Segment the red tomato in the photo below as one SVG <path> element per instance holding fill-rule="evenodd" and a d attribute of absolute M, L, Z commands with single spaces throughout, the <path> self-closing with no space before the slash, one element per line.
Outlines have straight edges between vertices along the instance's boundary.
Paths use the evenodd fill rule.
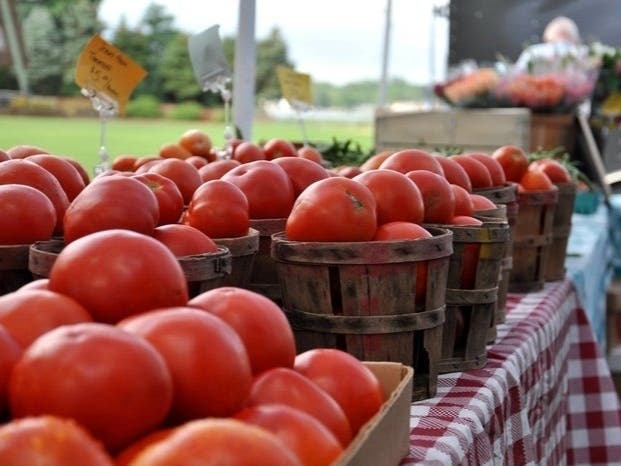
<path fill-rule="evenodd" d="M 27 244 L 49 239 L 53 234 L 57 221 L 57 215 L 53 204 L 45 194 L 37 189 L 23 184 L 6 184 L 0 186 L 0 245 L 19 244 Z"/>
<path fill-rule="evenodd" d="M 427 170 L 444 177 L 444 173 L 441 165 L 437 158 L 425 151 L 414 149 L 406 149 L 394 153 L 387 157 L 384 162 L 381 163 L 379 168 L 395 170 L 405 174 L 411 171 L 418 170 Z"/>
<path fill-rule="evenodd" d="M 454 214 L 455 216 L 464 215 L 470 216 L 473 215 L 474 207 L 472 201 L 471 194 L 467 190 L 460 186 L 455 184 L 451 184 L 451 188 L 453 192 L 455 199 L 455 205 Z"/>
<path fill-rule="evenodd" d="M 349 178 L 353 178 L 358 175 L 362 173 L 361 167 L 343 165 L 345 166 L 340 166 L 333 169 L 331 171 L 334 175 Z"/>
<path fill-rule="evenodd" d="M 0 162 L 1 162 L 5 161 L 10 160 L 10 156 L 4 151 L 0 149 Z"/>
<path fill-rule="evenodd" d="M 405 221 L 392 221 L 378 226 L 376 233 L 373 239 L 375 241 L 413 240 L 432 237 L 432 235 L 425 228 L 418 224 Z"/>
<path fill-rule="evenodd" d="M 35 290 L 48 290 L 49 278 L 40 278 L 27 283 L 16 290 L 16 291 Z"/>
<path fill-rule="evenodd" d="M 58 326 L 93 321 L 92 317 L 87 310 L 75 300 L 65 295 L 47 290 L 22 290 L 0 296 L 0 324 L 9 331 L 22 348 L 27 348 L 37 337 Z"/>
<path fill-rule="evenodd" d="M 285 229 L 287 239 L 294 241 L 368 241 L 373 238 L 377 226 L 376 203 L 375 198 L 370 189 L 355 180 L 343 177 L 332 177 L 313 183 L 299 195 L 287 220 Z"/>
<path fill-rule="evenodd" d="M 138 157 L 131 155 L 117 155 L 113 160 L 111 166 L 113 170 L 133 172 L 134 170 L 135 164 Z"/>
<path fill-rule="evenodd" d="M 296 371 L 283 367 L 277 367 L 268 370 L 256 377 L 252 385 L 250 394 L 246 402 L 248 406 L 262 405 L 276 403 L 281 403 L 306 412 L 322 422 L 336 437 L 345 448 L 352 439 L 351 429 L 347 417 L 342 409 L 335 400 L 316 384 Z"/>
<path fill-rule="evenodd" d="M 448 223 L 454 215 L 455 201 L 453 191 L 449 182 L 442 176 L 427 170 L 417 170 L 406 173 L 406 176 L 412 180 L 418 187 L 423 197 L 424 203 L 424 223 L 437 223 L 441 224 Z"/>
<path fill-rule="evenodd" d="M 493 186 L 503 186 L 506 182 L 506 178 L 504 170 L 502 166 L 498 160 L 494 158 L 489 154 L 480 152 L 476 152 L 472 153 L 464 154 L 477 160 L 483 164 L 487 168 L 490 175 Z"/>
<path fill-rule="evenodd" d="M 265 160 L 266 156 L 262 148 L 259 146 L 249 141 L 244 141 L 239 144 L 236 148 L 233 154 L 233 159 L 241 163 L 246 163 L 257 160 Z"/>
<path fill-rule="evenodd" d="M 70 157 L 61 157 L 66 160 L 74 166 L 80 175 L 83 181 L 85 186 L 89 184 L 90 180 L 90 176 L 89 175 L 83 166 L 76 160 Z"/>
<path fill-rule="evenodd" d="M 271 163 L 266 160 L 259 160 L 247 163 L 232 169 L 222 176 L 222 180 L 235 184 L 244 192 L 248 200 L 251 219 L 260 219 L 283 218 L 289 216 L 295 197 L 292 182 L 283 168 L 277 164 Z"/>
<path fill-rule="evenodd" d="M 28 347 L 14 367 L 9 382 L 9 406 L 14 417 L 32 416 L 46 414 L 72 418 L 87 429 L 111 451 L 116 451 L 159 426 L 170 409 L 173 391 L 171 377 L 163 359 L 153 346 L 142 338 L 110 325 L 98 323 L 83 323 L 62 326 L 45 333 Z"/>
<path fill-rule="evenodd" d="M 472 184 L 468 175 L 464 168 L 454 160 L 447 156 L 436 154 L 435 156 L 443 169 L 445 178 L 452 184 L 457 185 L 463 188 L 468 192 L 472 192 Z"/>
<path fill-rule="evenodd" d="M 457 215 L 451 220 L 450 224 L 455 225 L 462 225 L 479 226 L 483 224 L 484 223 L 480 220 L 471 216 L 465 215 Z"/>
<path fill-rule="evenodd" d="M 263 149 L 266 159 L 270 160 L 281 157 L 289 156 L 293 157 L 297 155 L 297 151 L 294 145 L 290 142 L 284 139 L 278 138 L 274 138 L 269 140 L 263 145 Z"/>
<path fill-rule="evenodd" d="M 361 164 L 360 168 L 362 172 L 374 169 L 378 169 L 383 162 L 392 154 L 395 152 L 393 151 L 383 151 L 373 155 L 366 160 Z"/>
<path fill-rule="evenodd" d="M 27 157 L 27 161 L 35 163 L 48 171 L 57 179 L 68 198 L 70 202 L 84 189 L 85 184 L 77 170 L 72 164 L 65 159 L 54 155 L 44 154 L 39 154 Z"/>
<path fill-rule="evenodd" d="M 130 466 L 135 458 L 144 450 L 153 444 L 165 439 L 174 432 L 174 427 L 168 427 L 164 428 L 161 428 L 146 435 L 131 443 L 115 456 L 114 461 L 114 466 Z"/>
<path fill-rule="evenodd" d="M 190 300 L 188 304 L 214 314 L 222 319 L 235 329 L 243 341 L 249 356 L 253 374 L 257 375 L 264 371 L 274 367 L 293 367 L 296 352 L 293 333 L 287 319 L 279 306 L 267 297 L 249 290 L 233 287 L 221 287 L 204 292 Z"/>
<path fill-rule="evenodd" d="M 183 218 L 183 223 L 198 229 L 211 238 L 223 238 L 238 237 L 247 235 L 250 224 L 250 217 L 248 199 L 241 189 L 234 184 L 223 180 L 211 180 L 202 184 L 195 192 Z"/>
<path fill-rule="evenodd" d="M 63 230 L 63 218 L 69 204 L 69 199 L 57 179 L 48 171 L 36 164 L 25 160 L 18 159 L 5 161 L 0 164 L 0 185 L 13 184 L 18 184 L 30 186 L 44 193 L 51 201 L 56 211 L 56 219 L 55 234 L 61 234 Z"/>
<path fill-rule="evenodd" d="M 476 159 L 464 154 L 465 155 L 455 155 L 451 156 L 451 159 L 457 162 L 467 173 L 470 179 L 473 188 L 487 188 L 493 186 L 492 178 L 488 169 L 483 163 Z"/>
<path fill-rule="evenodd" d="M 475 193 L 470 193 L 470 197 L 473 207 L 473 211 L 476 212 L 494 209 L 498 207 L 493 201 L 486 197 Z"/>
<path fill-rule="evenodd" d="M 114 466 L 112 459 L 106 452 L 100 442 L 76 422 L 70 419 L 49 415 L 41 415 L 12 420 L 0 427 L 0 464 L 15 466 L 31 466 L 35 465 L 56 466 L 65 466 L 71 464 L 83 466 Z"/>
<path fill-rule="evenodd" d="M 231 416 L 241 408 L 249 393 L 252 380 L 252 373 L 249 359 L 243 342 L 233 328 L 216 316 L 197 309 L 186 307 L 172 307 L 148 312 L 125 319 L 117 324 L 119 328 L 143 337 L 152 344 L 165 360 L 173 381 L 173 400 L 169 417 L 174 422 L 181 422 L 193 419 L 212 416 Z"/>
<path fill-rule="evenodd" d="M 294 191 L 295 198 L 307 187 L 314 182 L 326 178 L 330 176 L 327 170 L 317 163 L 301 157 L 281 157 L 273 160 L 272 162 L 281 166 L 289 177 L 292 183 Z"/>
<path fill-rule="evenodd" d="M 98 178 L 90 184 L 74 199 L 65 213 L 64 222 L 64 234 L 65 242 L 69 243 L 91 233 L 104 230 L 120 228 L 134 231 L 151 236 L 158 223 L 159 215 L 159 208 L 157 199 L 153 191 L 142 182 L 131 176 L 110 175 Z"/>
<path fill-rule="evenodd" d="M 163 466 L 200 464 L 200 466 L 247 465 L 303 466 L 301 462 L 289 447 L 282 442 L 276 435 L 260 427 L 235 419 L 206 418 L 187 422 L 174 430 L 170 435 L 142 451 L 131 464 L 131 466 Z"/>
<path fill-rule="evenodd" d="M 164 143 L 160 148 L 158 153 L 159 157 L 167 159 L 176 159 L 183 160 L 193 155 L 192 153 L 183 147 L 179 144 L 175 143 Z"/>
<path fill-rule="evenodd" d="M 27 157 L 31 155 L 40 154 L 47 154 L 48 151 L 39 147 L 25 144 L 21 144 L 12 147 L 6 150 L 6 154 L 7 153 L 11 159 L 22 159 Z"/>
<path fill-rule="evenodd" d="M 238 166 L 241 164 L 236 160 L 232 159 L 224 159 L 218 160 L 209 163 L 203 167 L 199 168 L 199 174 L 203 182 L 218 179 L 227 172 L 233 168 Z"/>
<path fill-rule="evenodd" d="M 7 401 L 7 386 L 12 369 L 21 356 L 22 352 L 22 347 L 9 332 L 4 326 L 0 325 L 0 414 L 4 420 Z M 0 446 L 2 443 L 0 435 Z M 0 464 L 3 464 L 0 460 Z"/>
<path fill-rule="evenodd" d="M 152 191 L 155 196 L 158 206 L 159 215 L 157 225 L 161 225 L 177 223 L 181 217 L 184 207 L 184 201 L 181 193 L 175 182 L 163 175 L 156 173 L 146 172 L 139 174 L 131 175 L 132 178 L 137 180 L 146 185 Z"/>
<path fill-rule="evenodd" d="M 543 159 L 533 162 L 529 166 L 529 170 L 534 169 L 538 169 L 544 172 L 552 182 L 554 184 L 559 184 L 568 183 L 572 181 L 571 175 L 565 166 L 556 160 L 552 159 Z"/>
<path fill-rule="evenodd" d="M 212 142 L 209 136 L 199 129 L 187 129 L 181 136 L 178 142 L 179 145 L 188 151 L 194 156 L 198 156 L 204 159 L 211 161 L 212 159 Z"/>
<path fill-rule="evenodd" d="M 377 213 L 377 222 L 378 226 L 388 222 L 401 221 L 416 223 L 422 223 L 424 216 L 424 203 L 422 195 L 418 187 L 405 174 L 392 170 L 382 169 L 368 170 L 353 178 L 369 188 L 375 197 Z"/>
<path fill-rule="evenodd" d="M 133 171 L 136 172 L 143 167 L 148 164 L 152 162 L 159 162 L 165 160 L 161 157 L 157 156 L 144 156 L 142 157 L 138 157 L 135 162 L 134 169 Z"/>
<path fill-rule="evenodd" d="M 492 153 L 492 157 L 498 161 L 502 167 L 507 181 L 519 182 L 522 177 L 528 169 L 529 162 L 526 153 L 519 147 L 511 145 L 505 145 L 497 149 Z"/>
<path fill-rule="evenodd" d="M 196 168 L 199 169 L 204 166 L 208 163 L 207 159 L 204 158 L 200 156 L 194 155 L 193 155 L 184 160 L 186 163 L 190 163 L 192 165 Z"/>
<path fill-rule="evenodd" d="M 202 182 L 201 178 L 196 167 L 179 159 L 171 158 L 160 162 L 149 168 L 148 172 L 160 174 L 174 181 L 181 193 L 185 204 L 189 203 L 195 190 L 199 187 Z"/>
<path fill-rule="evenodd" d="M 381 385 L 373 373 L 360 361 L 350 354 L 340 350 L 327 348 L 319 348 L 306 351 L 296 356 L 294 369 L 312 380 L 336 400 L 349 419 L 354 436 L 364 424 L 379 411 L 384 400 L 384 396 Z"/>
<path fill-rule="evenodd" d="M 323 166 L 324 161 L 323 157 L 320 151 L 314 147 L 308 145 L 304 145 L 297 150 L 297 156 L 300 158 L 306 159 L 316 163 Z"/>
<path fill-rule="evenodd" d="M 236 414 L 235 418 L 250 424 L 256 425 L 274 433 L 286 445 L 295 453 L 305 466 L 325 466 L 333 464 L 343 451 L 343 447 L 331 431 L 318 420 L 309 414 L 296 408 L 283 404 L 265 404 L 246 408 Z"/>
<path fill-rule="evenodd" d="M 165 225 L 155 228 L 153 237 L 167 246 L 173 253 L 177 257 L 188 256 L 198 254 L 212 253 L 218 251 L 218 246 L 211 238 L 196 228 L 188 225 L 180 224 Z"/>
<path fill-rule="evenodd" d="M 522 192 L 525 191 L 547 191 L 555 188 L 555 186 L 545 172 L 541 170 L 538 169 L 534 170 L 527 170 L 520 180 L 518 186 L 518 190 Z"/>
<path fill-rule="evenodd" d="M 72 297 L 86 308 L 97 321 L 116 322 L 130 315 L 162 307 L 185 305 L 188 300 L 188 286 L 182 268 L 173 254 L 166 246 L 151 237 L 126 230 L 115 229 L 94 233 L 79 239 L 67 245 L 58 255 L 50 273 L 49 289 Z"/>

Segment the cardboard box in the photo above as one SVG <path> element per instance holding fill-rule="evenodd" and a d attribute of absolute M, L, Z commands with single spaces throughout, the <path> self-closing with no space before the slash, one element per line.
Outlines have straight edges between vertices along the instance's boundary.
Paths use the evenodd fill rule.
<path fill-rule="evenodd" d="M 389 362 L 364 362 L 378 378 L 383 388 L 386 400 L 381 410 L 363 426 L 351 443 L 334 466 L 397 466 L 409 452 L 410 416 L 410 410 L 412 391 L 413 368 L 399 363 Z"/>

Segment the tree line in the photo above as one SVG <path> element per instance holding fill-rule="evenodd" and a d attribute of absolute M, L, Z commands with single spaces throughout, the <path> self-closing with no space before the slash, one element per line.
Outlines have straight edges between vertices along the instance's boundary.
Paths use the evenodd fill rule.
<path fill-rule="evenodd" d="M 44 95 L 68 96 L 80 94 L 74 79 L 75 63 L 83 47 L 94 34 L 101 34 L 107 26 L 97 17 L 101 0 L 21 0 L 17 4 L 18 16 L 21 22 L 27 58 L 27 68 L 30 93 Z M 130 27 L 125 18 L 121 18 L 108 40 L 146 69 L 149 73 L 133 92 L 132 98 L 145 95 L 152 96 L 161 102 L 174 103 L 193 101 L 208 106 L 221 105 L 220 96 L 203 92 L 195 79 L 187 51 L 188 34 L 174 26 L 174 18 L 162 5 L 151 3 L 136 26 Z M 289 56 L 286 42 L 278 28 L 273 28 L 267 36 L 257 41 L 255 92 L 257 101 L 279 98 L 281 94 L 275 71 L 277 64 L 295 68 L 295 64 Z M 316 106 L 348 108 L 363 104 L 376 104 L 378 97 L 378 81 L 368 80 L 339 86 L 323 82 L 313 82 L 313 94 Z M 416 100 L 422 97 L 426 89 L 395 78 L 389 83 L 388 94 L 389 100 Z M 8 66 L 0 67 L 0 89 L 18 89 L 14 71 Z M 222 37 L 223 49 L 230 66 L 234 66 L 235 37 Z"/>

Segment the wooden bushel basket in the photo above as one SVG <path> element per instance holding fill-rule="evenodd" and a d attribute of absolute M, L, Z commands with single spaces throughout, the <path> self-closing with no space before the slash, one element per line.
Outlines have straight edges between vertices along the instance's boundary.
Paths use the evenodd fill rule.
<path fill-rule="evenodd" d="M 247 288 L 249 285 L 253 269 L 255 258 L 259 248 L 259 232 L 251 227 L 247 236 L 228 238 L 213 238 L 214 242 L 220 246 L 228 248 L 232 256 L 231 273 L 223 279 L 222 286 L 234 286 L 243 288 Z"/>
<path fill-rule="evenodd" d="M 501 265 L 510 235 L 510 229 L 507 223 L 501 220 L 491 219 L 478 226 L 445 225 L 453 232 L 453 254 L 450 260 L 447 283 L 446 300 L 446 317 L 443 331 L 442 354 L 439 366 L 440 373 L 463 371 L 484 367 L 487 361 L 486 350 L 489 330 L 495 319 Z"/>
<path fill-rule="evenodd" d="M 30 245 L 27 244 L 23 245 L 0 245 L 0 294 L 4 294 L 15 291 L 22 286 L 32 281 L 33 279 L 32 275 L 28 269 L 28 253 Z"/>
<path fill-rule="evenodd" d="M 190 298 L 194 297 L 201 293 L 221 286 L 226 277 L 231 273 L 232 261 L 232 256 L 228 248 L 219 246 L 217 252 L 208 253 L 177 257 L 177 259 L 182 268 L 188 284 L 188 290 Z"/>
<path fill-rule="evenodd" d="M 282 306 L 294 331 L 298 352 L 324 347 L 344 350 L 361 360 L 398 362 L 414 367 L 413 400 L 419 400 L 435 396 L 437 381 L 445 308 L 445 296 L 449 257 L 452 252 L 452 234 L 448 229 L 428 228 L 433 237 L 419 240 L 356 242 L 303 242 L 287 241 L 283 233 L 272 235 L 272 255 L 276 261 L 281 288 Z"/>
<path fill-rule="evenodd" d="M 545 281 L 551 281 L 562 280 L 565 276 L 565 263 L 568 241 L 571 229 L 571 221 L 574 210 L 574 206 L 577 189 L 577 185 L 571 182 L 556 185 L 558 189 L 558 201 L 554 211 L 552 231 L 552 241 L 549 248 L 548 254 L 548 258 L 545 271 Z"/>
<path fill-rule="evenodd" d="M 513 250 L 513 266 L 510 273 L 509 292 L 521 293 L 542 290 L 545 284 L 545 275 L 550 245 L 552 241 L 554 212 L 558 201 L 558 187 L 548 191 L 535 191 L 518 193 L 518 202 L 519 206 L 518 217 L 514 231 Z"/>
<path fill-rule="evenodd" d="M 287 218 L 278 218 L 276 219 L 250 219 L 250 227 L 259 232 L 259 246 L 258 251 L 255 257 L 250 280 L 249 289 L 264 295 L 280 304 L 281 293 L 276 265 L 271 253 L 272 235 L 277 233 L 284 232 Z"/>
<path fill-rule="evenodd" d="M 44 241 L 39 241 L 32 244 L 29 250 L 28 267 L 34 279 L 49 278 L 51 269 L 59 253 L 61 252 L 65 245 L 64 240 L 60 239 L 51 239 Z"/>

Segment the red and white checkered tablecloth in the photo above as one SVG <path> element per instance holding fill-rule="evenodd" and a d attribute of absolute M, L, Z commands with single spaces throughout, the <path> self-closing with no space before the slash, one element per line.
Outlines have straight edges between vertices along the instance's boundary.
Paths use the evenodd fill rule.
<path fill-rule="evenodd" d="M 568 279 L 562 282 L 548 283 L 543 291 L 526 294 L 509 294 L 506 323 L 498 326 L 496 343 L 488 347 L 488 361 L 484 369 L 440 375 L 436 397 L 414 403 L 411 407 L 410 454 L 402 460 L 401 466 L 418 464 L 433 465 L 459 464 L 470 465 L 621 465 L 621 408 L 609 370 L 572 283 Z"/>

